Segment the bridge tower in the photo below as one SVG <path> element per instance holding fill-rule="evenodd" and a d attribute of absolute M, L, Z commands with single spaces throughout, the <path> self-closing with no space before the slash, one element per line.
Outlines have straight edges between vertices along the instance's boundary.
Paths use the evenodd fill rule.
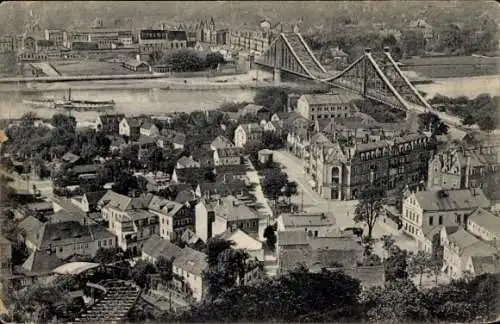
<path fill-rule="evenodd" d="M 276 42 L 274 46 L 275 46 L 274 66 L 273 67 L 273 79 L 274 83 L 278 84 L 281 83 L 281 71 L 280 67 L 282 63 L 281 60 L 282 55 L 284 50 L 283 48 L 283 44 L 281 43 Z"/>

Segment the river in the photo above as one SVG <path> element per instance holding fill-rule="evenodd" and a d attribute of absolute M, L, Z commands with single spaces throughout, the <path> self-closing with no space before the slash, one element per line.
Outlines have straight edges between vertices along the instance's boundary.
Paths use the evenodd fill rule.
<path fill-rule="evenodd" d="M 142 114 L 154 114 L 161 115 L 175 111 L 188 112 L 204 108 L 209 110 L 218 108 L 222 102 L 233 102 L 252 101 L 256 91 L 252 89 L 191 90 L 171 90 L 149 89 L 99 89 L 100 83 L 89 82 L 89 86 L 96 86 L 93 90 L 81 90 L 75 89 L 71 92 L 73 98 L 81 100 L 114 100 L 116 104 L 116 111 L 127 115 Z M 492 95 L 500 95 L 500 75 L 491 75 L 476 77 L 435 79 L 433 83 L 417 85 L 418 90 L 426 92 L 427 98 L 431 98 L 437 93 L 451 97 L 465 96 L 474 97 L 482 93 L 488 93 Z M 44 94 L 27 94 L 14 91 L 8 93 L 0 92 L 0 118 L 18 118 L 31 109 L 21 103 L 23 99 L 39 97 Z M 95 120 L 97 112 L 72 112 L 78 121 Z M 62 90 L 52 90 L 45 93 L 45 96 L 60 98 L 68 94 Z M 55 111 L 48 109 L 36 109 L 38 116 L 50 118 Z"/>
<path fill-rule="evenodd" d="M 230 89 L 218 90 L 204 90 L 196 91 L 174 90 L 146 89 L 128 89 L 118 90 L 112 89 L 78 90 L 74 89 L 72 92 L 72 98 L 79 100 L 114 100 L 116 103 L 116 112 L 123 113 L 127 115 L 150 114 L 161 115 L 175 111 L 184 112 L 189 112 L 202 109 L 212 110 L 218 108 L 222 102 L 235 102 L 252 101 L 255 94 L 255 90 Z M 21 100 L 40 97 L 40 94 L 22 94 L 18 92 L 8 93 L 0 93 L 0 118 L 20 118 L 24 113 L 34 109 L 23 104 Z M 77 112 L 75 111 L 71 113 L 79 121 L 90 120 L 94 120 L 98 112 Z M 55 110 L 49 109 L 36 109 L 37 114 L 41 117 L 45 118 L 49 118 L 54 114 Z M 44 95 L 48 98 L 61 98 L 68 95 L 65 91 L 51 91 Z"/>
<path fill-rule="evenodd" d="M 489 93 L 491 96 L 500 95 L 500 75 L 487 75 L 489 76 L 467 77 L 453 78 L 433 79 L 433 83 L 417 85 L 416 88 L 426 93 L 426 97 L 429 99 L 433 97 L 438 93 L 448 97 L 453 97 L 466 96 L 471 98 L 483 93 Z"/>

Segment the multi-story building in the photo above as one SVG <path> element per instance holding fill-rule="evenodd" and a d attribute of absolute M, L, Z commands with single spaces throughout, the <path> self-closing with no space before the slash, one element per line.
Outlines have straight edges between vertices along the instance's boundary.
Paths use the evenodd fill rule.
<path fill-rule="evenodd" d="M 55 47 L 60 47 L 64 46 L 64 31 L 56 29 L 45 29 L 45 40 L 51 41 L 53 42 Z"/>
<path fill-rule="evenodd" d="M 196 33 L 196 41 L 200 42 L 207 43 L 215 44 L 217 40 L 217 35 L 216 26 L 212 16 L 209 22 L 206 18 L 201 20 L 195 27 L 194 30 Z"/>
<path fill-rule="evenodd" d="M 487 158 L 481 154 L 478 154 L 472 151 L 466 151 L 461 148 L 451 148 L 437 153 L 429 163 L 428 178 L 428 182 L 427 187 L 430 189 L 434 188 L 451 189 L 464 189 L 474 187 L 481 187 L 484 177 L 492 167 L 488 162 Z"/>
<path fill-rule="evenodd" d="M 240 148 L 233 147 L 231 148 L 227 148 L 219 149 L 215 150 L 213 154 L 214 163 L 216 166 L 223 165 L 238 165 L 242 163 L 243 150 Z"/>
<path fill-rule="evenodd" d="M 160 225 L 159 235 L 163 238 L 173 242 L 180 239 L 180 238 L 187 229 L 195 231 L 195 215 L 194 206 L 192 206 L 188 203 L 179 203 L 179 202 L 163 200 L 154 207 L 150 204 L 150 212 L 155 213 L 159 218 Z"/>
<path fill-rule="evenodd" d="M 241 229 L 246 233 L 255 237 L 258 233 L 260 216 L 255 211 L 233 196 L 226 196 L 226 197 L 215 199 L 200 200 L 195 207 L 196 219 L 196 234 L 205 242 L 213 236 L 221 234 L 229 230 Z"/>
<path fill-rule="evenodd" d="M 410 236 L 417 240 L 417 246 L 419 250 L 429 250 L 427 243 L 433 239 L 430 237 L 425 237 L 436 227 L 464 226 L 467 222 L 469 215 L 478 208 L 489 209 L 490 205 L 489 200 L 484 195 L 481 189 L 461 189 L 457 190 L 435 190 L 416 192 L 411 194 L 403 200 L 402 215 L 403 231 Z"/>
<path fill-rule="evenodd" d="M 139 31 L 139 51 L 142 53 L 151 53 L 156 50 L 164 51 L 171 50 L 182 49 L 187 48 L 187 32 L 185 31 L 170 30 L 154 29 L 147 29 Z"/>
<path fill-rule="evenodd" d="M 136 254 L 141 250 L 144 243 L 149 237 L 159 232 L 159 228 L 158 215 L 149 211 L 148 207 L 154 196 L 149 195 L 133 198 L 118 194 L 112 191 L 108 191 L 98 202 L 98 208 L 100 208 L 103 219 L 108 222 L 108 228 L 117 238 L 117 245 L 124 251 L 129 251 Z"/>
<path fill-rule="evenodd" d="M 189 295 L 199 302 L 203 299 L 206 291 L 206 284 L 203 278 L 203 271 L 208 268 L 207 255 L 186 246 L 175 259 L 173 263 L 174 285 L 177 285 L 180 290 Z"/>
<path fill-rule="evenodd" d="M 15 48 L 15 41 L 14 37 L 10 36 L 6 36 L 1 38 L 0 39 L 0 53 L 6 53 L 13 52 Z"/>
<path fill-rule="evenodd" d="M 131 30 L 119 29 L 97 28 L 93 28 L 88 30 L 74 30 L 63 33 L 63 42 L 65 47 L 73 48 L 73 43 L 83 43 L 87 42 L 96 43 L 99 49 L 112 49 L 121 44 L 126 47 L 132 45 L 132 34 Z"/>
<path fill-rule="evenodd" d="M 314 135 L 311 139 L 306 153 L 305 170 L 311 177 L 316 191 L 324 198 L 342 200 L 356 199 L 365 187 L 374 186 L 386 192 L 388 196 L 397 196 L 406 184 L 410 188 L 417 188 L 427 177 L 427 166 L 431 151 L 428 137 L 417 133 L 393 138 L 392 140 L 383 140 L 352 145 L 348 143 L 344 145 L 322 134 Z"/>
<path fill-rule="evenodd" d="M 311 94 L 303 95 L 298 99 L 297 106 L 297 112 L 303 117 L 311 120 L 324 119 L 332 119 L 336 118 L 339 119 L 351 117 L 358 109 L 354 103 L 359 97 L 343 93 L 331 93 L 329 94 Z"/>
<path fill-rule="evenodd" d="M 12 257 L 12 243 L 8 240 L 2 236 L 0 236 L 0 276 L 8 274 L 10 274 L 12 265 L 11 263 Z"/>
<path fill-rule="evenodd" d="M 244 147 L 247 143 L 252 142 L 259 142 L 262 138 L 263 129 L 261 125 L 257 123 L 249 123 L 247 124 L 240 124 L 236 129 L 234 135 L 234 142 L 236 147 L 240 148 Z"/>
<path fill-rule="evenodd" d="M 231 34 L 229 29 L 221 29 L 216 31 L 216 44 L 219 45 L 230 45 L 231 43 Z"/>
<path fill-rule="evenodd" d="M 230 44 L 232 48 L 263 53 L 268 49 L 271 41 L 271 35 L 269 31 L 265 30 L 232 30 L 230 36 Z"/>

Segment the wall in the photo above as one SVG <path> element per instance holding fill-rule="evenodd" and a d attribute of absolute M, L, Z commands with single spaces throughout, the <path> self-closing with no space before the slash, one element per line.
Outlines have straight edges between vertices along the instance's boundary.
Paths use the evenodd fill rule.
<path fill-rule="evenodd" d="M 224 218 L 217 216 L 216 215 L 215 220 L 212 224 L 212 235 L 215 236 L 225 232 L 226 231 L 228 227 L 228 223 L 227 222 Z"/>
<path fill-rule="evenodd" d="M 240 127 L 238 127 L 235 131 L 234 139 L 235 147 L 243 147 L 246 143 L 246 135 L 244 130 Z"/>
<path fill-rule="evenodd" d="M 308 119 L 310 118 L 309 105 L 307 101 L 304 97 L 301 97 L 297 102 L 297 113 L 303 117 Z"/>
<path fill-rule="evenodd" d="M 210 226 L 208 218 L 208 213 L 204 203 L 202 201 L 198 203 L 197 203 L 195 207 L 195 231 L 196 235 L 200 237 L 203 241 L 203 242 L 207 242 L 208 238 L 208 227 Z"/>

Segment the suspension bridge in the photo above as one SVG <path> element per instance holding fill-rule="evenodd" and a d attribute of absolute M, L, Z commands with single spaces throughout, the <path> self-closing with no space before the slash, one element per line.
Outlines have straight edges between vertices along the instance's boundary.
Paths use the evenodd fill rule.
<path fill-rule="evenodd" d="M 394 109 L 398 109 L 408 112 L 413 111 L 419 113 L 431 112 L 439 116 L 443 122 L 453 127 L 458 127 L 461 123 L 459 118 L 439 112 L 432 107 L 402 72 L 397 63 L 392 57 L 388 48 L 384 49 L 383 53 L 372 53 L 370 49 L 366 49 L 364 54 L 342 71 L 327 71 L 317 59 L 301 35 L 295 32 L 281 33 L 279 37 L 273 40 L 266 52 L 255 60 L 255 64 L 260 68 L 273 71 L 273 78 L 275 82 L 280 83 L 282 77 L 291 77 L 295 79 L 311 80 L 327 84 L 332 88 L 339 88 L 356 93 L 364 97 L 386 105 Z"/>

